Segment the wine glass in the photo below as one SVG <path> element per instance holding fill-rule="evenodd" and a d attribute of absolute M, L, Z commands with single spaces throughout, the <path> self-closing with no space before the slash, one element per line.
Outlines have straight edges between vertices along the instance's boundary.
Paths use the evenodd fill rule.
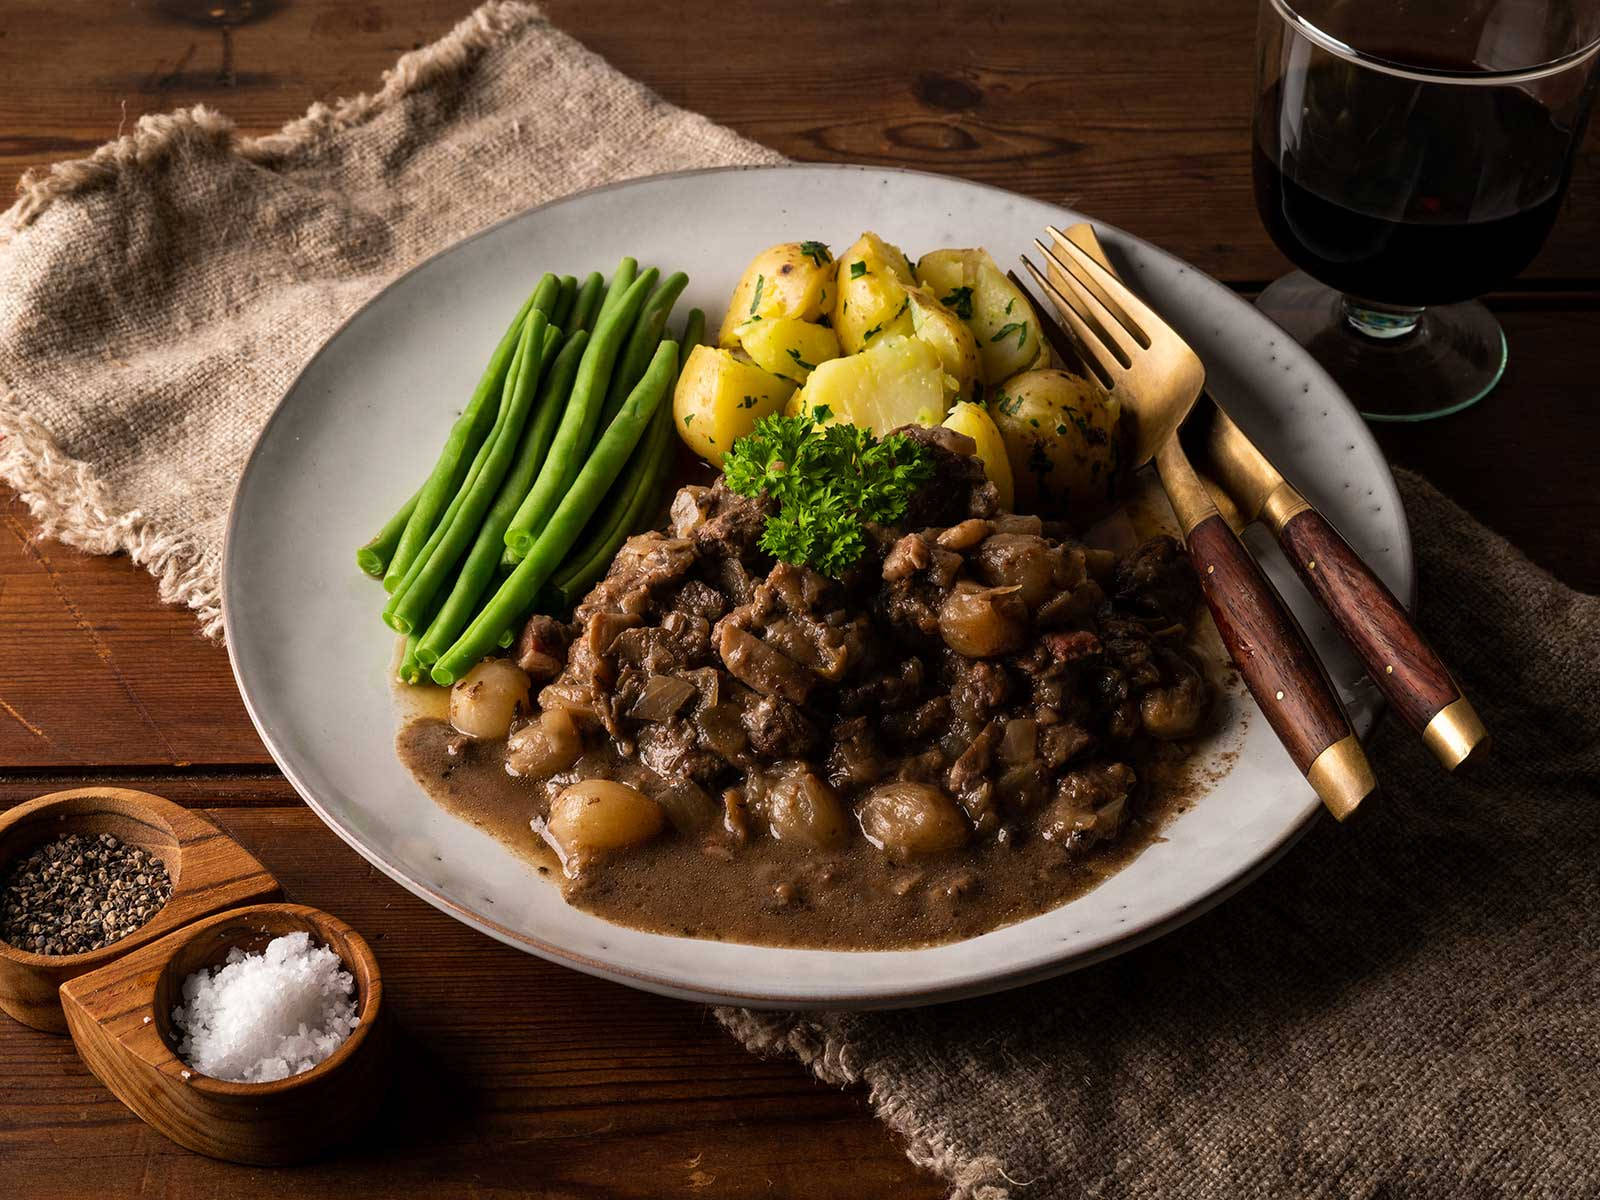
<path fill-rule="evenodd" d="M 1536 256 L 1557 217 L 1593 97 L 1600 46 L 1600 0 L 1261 0 L 1258 31 L 1258 84 L 1254 123 L 1253 177 L 1258 210 L 1274 242 L 1301 269 L 1268 286 L 1257 305 L 1319 359 L 1370 420 L 1417 421 L 1459 411 L 1487 395 L 1505 370 L 1506 342 L 1498 322 L 1475 297 L 1512 279 Z"/>

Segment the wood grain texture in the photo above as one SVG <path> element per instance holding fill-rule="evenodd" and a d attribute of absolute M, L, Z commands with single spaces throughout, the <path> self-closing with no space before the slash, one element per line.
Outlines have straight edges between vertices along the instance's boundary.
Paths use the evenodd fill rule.
<path fill-rule="evenodd" d="M 387 1028 L 380 969 L 367 941 L 347 924 L 325 912 L 302 905 L 275 903 L 236 908 L 193 923 L 63 984 L 60 1003 L 82 1062 L 147 1125 L 177 1144 L 214 1159 L 257 1165 L 280 1165 L 318 1158 L 363 1132 L 379 1106 L 386 1073 Z M 358 1025 L 330 1056 L 306 1072 L 266 1083 L 238 1083 L 210 1078 L 189 1068 L 175 1053 L 181 1034 L 173 1027 L 172 1010 L 182 999 L 183 982 L 197 970 L 222 966 L 232 949 L 259 954 L 274 937 L 303 932 L 338 955 L 354 984 Z"/>
<path fill-rule="evenodd" d="M 494 943 L 418 900 L 354 854 L 303 807 L 210 810 L 207 815 L 262 858 L 293 900 L 326 910 L 362 932 L 380 960 L 397 1055 L 413 1060 L 389 1090 L 377 1123 L 335 1158 L 285 1171 L 232 1166 L 189 1154 L 147 1129 L 81 1067 L 69 1043 L 0 1019 L 0 1162 L 25 1200 L 195 1196 L 245 1198 L 389 1200 L 397 1196 L 659 1200 L 663 1197 L 937 1200 L 947 1191 L 908 1164 L 892 1138 L 868 1116 L 863 1096 L 812 1083 L 792 1062 L 756 1059 L 734 1045 L 703 1007 L 639 993 L 565 969 Z"/>
<path fill-rule="evenodd" d="M 1416 629 L 1403 607 L 1323 516 L 1313 509 L 1294 515 L 1276 535 L 1300 577 L 1318 598 L 1364 663 L 1368 673 L 1400 716 L 1419 733 L 1440 710 L 1461 695 L 1443 662 Z"/>
<path fill-rule="evenodd" d="M 41 796 L 0 813 L 0 871 L 37 845 L 69 833 L 89 835 L 109 833 L 162 859 L 173 879 L 173 891 L 166 905 L 147 923 L 113 944 L 80 954 L 50 955 L 27 953 L 0 941 L 0 1010 L 33 1029 L 63 1033 L 67 1028 L 57 990 L 62 983 L 96 970 L 199 919 L 229 908 L 276 898 L 281 893 L 278 883 L 250 853 L 201 815 L 152 794 L 119 787 L 93 786 Z"/>
<path fill-rule="evenodd" d="M 1210 515 L 1186 535 L 1187 544 L 1202 590 L 1221 637 L 1249 689 L 1302 774 L 1326 748 L 1352 735 L 1351 728 L 1323 669 L 1291 614 L 1248 552 L 1219 515 Z"/>
<path fill-rule="evenodd" d="M 1193 0 L 1152 0 L 1133 11 L 1118 0 L 1084 0 L 1067 11 L 1051 0 L 984 6 L 944 2 L 897 10 L 880 5 L 800 4 L 766 0 L 726 7 L 647 0 L 548 0 L 551 20 L 663 95 L 797 159 L 878 163 L 961 175 L 1069 205 L 1148 237 L 1228 281 L 1268 281 L 1287 267 L 1256 221 L 1250 188 L 1249 127 L 1253 95 L 1255 3 L 1198 6 Z M 12 0 L 0 19 L 0 188 L 40 162 L 87 153 L 144 113 L 204 102 L 231 114 L 247 133 L 267 133 L 317 101 L 371 88 L 397 54 L 440 35 L 472 7 L 470 0 L 329 0 L 291 4 L 273 0 L 160 0 L 93 5 L 93 20 L 71 19 L 52 0 Z M 1590 154 L 1580 164 L 1560 226 L 1525 278 L 1550 285 L 1600 276 L 1600 207 L 1600 163 Z M 803 79 L 793 74 L 794 46 L 817 48 Z M 207 15 L 212 9 L 235 15 L 231 26 Z"/>

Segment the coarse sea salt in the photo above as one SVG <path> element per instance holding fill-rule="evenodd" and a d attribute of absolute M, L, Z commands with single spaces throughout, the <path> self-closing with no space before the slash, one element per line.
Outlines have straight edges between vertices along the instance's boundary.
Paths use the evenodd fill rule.
<path fill-rule="evenodd" d="M 209 1077 L 236 1082 L 269 1082 L 305 1072 L 332 1055 L 358 1025 L 352 977 L 332 949 L 312 943 L 309 933 L 297 932 L 275 938 L 258 955 L 231 949 L 223 967 L 193 972 L 182 984 L 183 1003 L 173 1009 L 172 1020 L 181 1036 L 177 1053 L 192 1067 Z"/>

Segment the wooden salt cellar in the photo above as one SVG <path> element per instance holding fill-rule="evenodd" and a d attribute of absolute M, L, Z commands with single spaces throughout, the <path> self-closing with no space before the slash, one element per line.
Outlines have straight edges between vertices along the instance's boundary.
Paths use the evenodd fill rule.
<path fill-rule="evenodd" d="M 212 1157 L 249 1164 L 281 1164 L 313 1158 L 355 1133 L 372 1117 L 381 1098 L 385 1051 L 382 1023 L 382 986 L 376 960 L 364 939 L 346 924 L 319 910 L 292 904 L 263 904 L 210 916 L 64 985 L 61 1002 L 81 1058 L 110 1090 L 148 1124 L 181 1146 Z M 175 1053 L 178 1038 L 170 1018 L 185 978 L 198 969 L 221 964 L 232 947 L 258 953 L 273 937 L 303 930 L 338 954 L 355 981 L 359 1024 L 332 1056 L 305 1073 L 269 1083 L 236 1083 L 209 1078 L 187 1066 Z"/>
<path fill-rule="evenodd" d="M 77 955 L 44 955 L 26 952 L 0 941 L 0 1010 L 32 1028 L 59 1033 L 68 1030 L 57 990 L 63 983 L 97 969 L 196 920 L 224 910 L 280 897 L 280 883 L 249 853 L 202 816 L 156 796 L 128 789 L 95 787 L 53 793 L 14 807 L 0 816 L 0 871 L 39 845 L 67 834 L 94 835 L 109 833 L 162 859 L 174 884 L 170 900 L 149 922 L 109 945 Z"/>

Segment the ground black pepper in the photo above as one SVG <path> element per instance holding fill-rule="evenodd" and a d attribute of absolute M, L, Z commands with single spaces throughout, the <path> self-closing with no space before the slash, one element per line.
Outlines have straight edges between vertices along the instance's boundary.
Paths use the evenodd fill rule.
<path fill-rule="evenodd" d="M 71 834 L 45 843 L 14 864 L 0 879 L 0 939 L 23 951 L 54 955 L 83 953 L 119 940 L 151 920 L 172 896 L 171 876 L 160 859 L 109 834 L 89 835 Z"/>

